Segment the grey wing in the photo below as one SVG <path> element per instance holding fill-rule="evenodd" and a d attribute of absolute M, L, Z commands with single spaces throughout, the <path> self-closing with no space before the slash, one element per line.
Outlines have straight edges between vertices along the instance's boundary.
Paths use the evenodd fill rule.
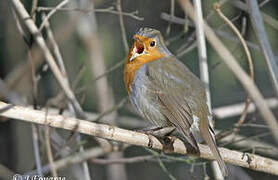
<path fill-rule="evenodd" d="M 196 89 L 192 86 L 200 87 L 191 83 L 188 78 L 192 78 L 185 74 L 188 72 L 196 78 L 191 72 L 184 69 L 186 67 L 180 62 L 174 59 L 174 64 L 171 59 L 162 59 L 157 61 L 152 62 L 147 64 L 147 75 L 150 81 L 149 87 L 155 94 L 160 105 L 161 111 L 164 115 L 178 130 L 186 139 L 191 146 L 198 151 L 198 146 L 195 139 L 190 130 L 190 128 L 193 122 L 193 117 L 192 106 L 194 109 L 194 93 L 192 96 L 191 88 Z M 166 68 L 168 72 L 161 71 Z"/>
<path fill-rule="evenodd" d="M 190 132 L 190 128 L 193 122 L 192 119 L 192 113 L 189 107 L 186 102 L 187 101 L 179 102 L 179 101 L 176 96 L 172 96 L 164 92 L 164 93 L 160 91 L 157 91 L 156 96 L 158 97 L 159 103 L 161 106 L 161 110 L 162 112 L 167 118 L 177 129 L 186 139 L 191 146 L 196 150 L 198 150 L 198 146 L 196 141 L 191 131 Z"/>

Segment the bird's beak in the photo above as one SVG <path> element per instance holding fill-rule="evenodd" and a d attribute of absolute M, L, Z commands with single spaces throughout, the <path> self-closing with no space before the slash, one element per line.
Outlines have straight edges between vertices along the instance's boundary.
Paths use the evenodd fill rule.
<path fill-rule="evenodd" d="M 144 44 L 142 42 L 139 38 L 135 37 L 134 40 L 134 46 L 132 52 L 132 54 L 129 60 L 130 62 L 136 58 L 137 57 L 143 54 L 145 54 L 144 50 L 145 48 Z"/>
<path fill-rule="evenodd" d="M 135 59 L 138 55 L 137 53 L 132 53 L 132 55 L 129 60 L 130 62 Z"/>

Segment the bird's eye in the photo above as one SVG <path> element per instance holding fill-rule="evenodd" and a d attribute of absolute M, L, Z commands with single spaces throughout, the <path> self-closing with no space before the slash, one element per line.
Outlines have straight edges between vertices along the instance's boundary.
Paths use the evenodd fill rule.
<path fill-rule="evenodd" d="M 154 47 L 155 45 L 155 41 L 151 41 L 150 44 L 151 47 Z"/>

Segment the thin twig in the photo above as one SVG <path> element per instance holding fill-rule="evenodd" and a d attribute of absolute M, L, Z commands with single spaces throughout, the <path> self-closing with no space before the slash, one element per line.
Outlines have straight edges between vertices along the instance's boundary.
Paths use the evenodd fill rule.
<path fill-rule="evenodd" d="M 213 109 L 214 114 L 217 118 L 222 119 L 223 119 L 240 115 L 242 113 L 242 109 L 245 107 L 245 103 L 238 103 L 236 104 L 235 104 L 219 107 Z M 266 104 L 267 102 L 268 107 L 273 109 L 277 107 L 278 107 L 278 100 L 275 98 L 267 98 L 269 99 L 265 99 Z M 257 108 L 254 103 L 251 103 L 248 109 L 248 113 L 252 113 L 256 111 Z"/>
<path fill-rule="evenodd" d="M 228 143 L 233 141 L 234 143 L 231 145 L 239 149 L 245 148 L 250 149 L 258 149 L 256 152 L 260 154 L 266 155 L 274 158 L 277 159 L 278 155 L 278 148 L 275 146 L 274 145 L 263 142 L 262 141 L 254 140 L 256 138 L 253 136 L 247 137 L 239 135 L 234 134 L 230 134 L 232 135 L 227 136 L 220 140 L 220 144 L 228 144 Z M 263 148 L 265 149 L 262 149 Z"/>
<path fill-rule="evenodd" d="M 268 129 L 270 128 L 266 125 L 262 124 L 260 124 L 247 123 L 243 124 L 242 123 L 241 127 L 252 127 L 259 128 Z M 276 129 L 278 130 L 278 126 Z"/>
<path fill-rule="evenodd" d="M 45 25 L 46 21 L 48 21 L 48 18 L 49 20 L 51 16 L 55 14 L 56 11 L 60 8 L 66 5 L 69 1 L 68 0 L 64 0 L 61 2 L 54 8 L 49 12 L 42 22 L 39 28 L 39 31 L 41 31 Z"/>
<path fill-rule="evenodd" d="M 30 13 L 33 19 L 36 19 L 36 9 L 38 4 L 38 0 L 33 0 L 32 2 L 32 6 L 31 13 Z"/>
<path fill-rule="evenodd" d="M 54 164 L 54 159 L 52 153 L 50 139 L 50 129 L 47 125 L 45 128 L 45 138 L 46 142 L 45 140 L 46 145 L 48 160 L 50 165 L 50 169 L 53 177 L 57 177 L 58 176 L 57 171 Z"/>
<path fill-rule="evenodd" d="M 251 0 L 247 0 L 247 4 L 249 9 L 251 21 L 256 35 L 262 49 L 267 65 L 268 69 L 276 95 L 277 97 L 278 95 L 278 69 L 277 60 L 274 55 L 271 46 L 267 35 L 265 29 L 263 21 L 261 15 L 258 5 L 258 2 L 256 1 Z"/>
<path fill-rule="evenodd" d="M 92 120 L 89 121 L 99 122 L 102 118 L 111 113 L 115 111 L 116 111 L 124 106 L 128 99 L 128 97 L 124 97 L 126 98 L 123 98 L 120 102 L 104 112 L 103 112 L 96 118 Z"/>
<path fill-rule="evenodd" d="M 247 57 L 249 67 L 250 75 L 251 80 L 254 82 L 254 67 L 253 62 L 251 56 L 251 54 L 245 41 L 238 30 L 233 24 L 222 12 L 219 4 L 215 4 L 214 7 L 217 13 L 233 31 L 236 34 L 240 41 L 243 47 Z M 248 94 L 247 100 L 246 98 L 245 106 L 242 113 L 240 118 L 236 125 L 231 132 L 236 133 L 238 132 L 240 128 L 239 127 L 243 124 L 246 117 L 248 113 L 248 109 L 251 103 L 251 99 Z"/>
<path fill-rule="evenodd" d="M 96 158 L 91 160 L 92 163 L 104 165 L 111 164 L 121 164 L 119 163 L 124 164 L 122 163 L 126 164 L 129 164 L 142 162 L 146 162 L 152 160 L 154 160 L 155 157 L 152 155 L 142 155 L 144 156 L 139 156 L 128 158 L 111 159 L 96 159 Z"/>
<path fill-rule="evenodd" d="M 266 0 L 262 1 L 259 5 L 259 7 L 262 7 L 266 4 L 272 0 Z"/>
<path fill-rule="evenodd" d="M 170 5 L 170 13 L 171 17 L 173 17 L 175 13 L 174 14 L 175 10 L 175 0 L 171 0 Z M 166 35 L 169 35 L 171 30 L 171 26 L 172 22 L 170 21 L 169 20 L 168 25 L 166 31 Z"/>
<path fill-rule="evenodd" d="M 161 161 L 160 155 L 159 153 L 155 151 L 150 149 L 145 149 L 148 151 L 154 156 L 157 158 L 159 165 L 164 172 L 169 178 L 169 179 L 173 180 L 177 180 L 176 179 L 172 174 L 166 167 L 162 160 Z"/>
<path fill-rule="evenodd" d="M 49 21 L 46 18 L 46 16 L 43 12 L 42 15 L 42 21 L 45 21 L 45 25 L 46 31 L 50 44 L 53 48 L 54 53 L 53 53 L 55 56 L 57 60 L 59 66 L 61 70 L 61 71 L 67 78 L 68 79 L 67 73 L 66 70 L 62 56 L 58 45 L 56 41 L 55 40 L 54 35 L 51 28 L 50 27 Z"/>
<path fill-rule="evenodd" d="M 213 16 L 215 13 L 214 9 L 213 11 L 212 9 L 208 14 L 206 18 L 207 22 L 212 16 L 213 18 Z M 219 0 L 219 2 L 218 3 L 222 6 L 223 5 L 227 2 L 229 2 L 229 0 Z"/>
<path fill-rule="evenodd" d="M 57 11 L 76 11 L 86 13 L 92 12 L 99 13 L 108 13 L 118 15 L 120 14 L 124 16 L 130 17 L 137 20 L 142 21 L 145 19 L 142 17 L 136 16 L 138 15 L 138 11 L 128 12 L 119 12 L 115 10 L 114 11 L 114 7 L 107 7 L 109 8 L 99 9 L 92 9 L 86 8 L 88 9 L 74 8 L 58 8 Z M 38 12 L 43 11 L 50 11 L 56 8 L 54 7 L 38 7 L 37 10 Z"/>
<path fill-rule="evenodd" d="M 15 172 L 14 172 L 2 164 L 0 164 L 0 179 L 7 180 L 9 180 L 13 179 Z"/>
<path fill-rule="evenodd" d="M 61 169 L 66 169 L 64 168 L 69 167 L 72 165 L 81 163 L 88 160 L 92 158 L 95 158 L 103 155 L 107 153 L 109 153 L 102 148 L 98 147 L 94 147 L 82 152 L 75 153 L 62 159 L 54 161 L 53 163 L 54 167 L 56 170 Z M 23 175 L 27 177 L 35 176 L 37 175 L 35 171 L 31 171 L 26 173 Z M 43 173 L 46 174 L 50 171 L 50 165 L 48 164 L 43 167 Z"/>
<path fill-rule="evenodd" d="M 270 135 L 270 132 L 265 132 L 251 136 L 242 138 L 243 139 L 236 139 L 238 140 L 233 139 L 230 141 L 224 144 L 222 144 L 222 146 L 226 146 L 235 144 L 236 143 L 250 139 L 253 139 L 266 136 Z"/>
<path fill-rule="evenodd" d="M 122 66 L 123 64 L 124 66 L 125 60 L 126 59 L 124 59 L 120 61 L 115 64 L 110 68 L 108 69 L 103 73 L 99 75 L 92 80 L 93 83 L 104 77 L 108 74 L 116 70 Z"/>
<path fill-rule="evenodd" d="M 41 162 L 39 146 L 38 139 L 38 134 L 37 129 L 35 124 L 33 124 L 31 125 L 32 129 L 32 135 L 33 145 L 34 153 L 36 164 L 37 171 L 38 175 L 42 176 L 42 169 Z"/>
<path fill-rule="evenodd" d="M 121 0 L 117 0 L 117 5 L 116 3 L 117 9 L 119 12 L 119 19 L 122 37 L 122 39 L 124 46 L 125 53 L 127 53 L 129 50 L 129 48 L 126 36 L 126 32 L 123 19 L 122 9 L 121 4 Z"/>
<path fill-rule="evenodd" d="M 14 106 L 13 104 L 11 104 L 7 105 L 7 106 L 0 109 L 0 113 L 2 113 L 8 110 Z"/>

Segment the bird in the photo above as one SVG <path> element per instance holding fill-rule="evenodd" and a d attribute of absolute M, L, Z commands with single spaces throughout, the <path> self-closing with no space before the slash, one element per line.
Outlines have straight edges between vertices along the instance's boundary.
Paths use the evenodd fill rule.
<path fill-rule="evenodd" d="M 209 110 L 206 96 L 204 83 L 195 75 L 189 70 L 187 66 L 175 57 L 167 48 L 161 33 L 156 29 L 144 27 L 139 29 L 133 36 L 133 43 L 128 53 L 124 68 L 124 80 L 130 101 L 143 117 L 148 120 L 157 127 L 174 127 L 177 131 L 187 142 L 192 148 L 200 153 L 198 143 L 202 137 L 208 145 L 219 165 L 223 176 L 228 176 L 228 170 L 219 152 L 215 141 L 213 129 L 210 125 L 209 120 L 213 116 Z"/>

